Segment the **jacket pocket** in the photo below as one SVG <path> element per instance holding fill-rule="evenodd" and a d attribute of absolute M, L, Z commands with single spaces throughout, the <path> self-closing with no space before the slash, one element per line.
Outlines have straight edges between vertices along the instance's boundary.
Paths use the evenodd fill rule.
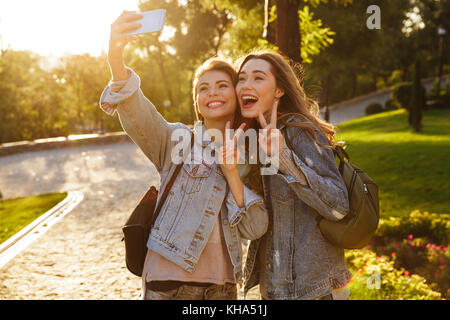
<path fill-rule="evenodd" d="M 294 281 L 293 272 L 294 244 L 294 198 L 284 198 L 284 199 L 274 196 L 273 201 L 274 208 L 273 213 L 273 278 L 275 287 L 278 285 L 282 286 Z"/>
<path fill-rule="evenodd" d="M 183 164 L 183 170 L 186 176 L 186 180 L 183 186 L 183 190 L 186 194 L 190 194 L 194 193 L 199 192 L 203 184 L 210 175 L 212 169 L 203 163 L 201 164 Z"/>

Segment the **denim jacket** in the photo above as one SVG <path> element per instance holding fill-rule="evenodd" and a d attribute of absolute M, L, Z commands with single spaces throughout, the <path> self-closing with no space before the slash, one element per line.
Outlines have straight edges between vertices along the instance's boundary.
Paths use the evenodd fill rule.
<path fill-rule="evenodd" d="M 289 150 L 294 166 L 306 176 L 307 186 L 301 180 L 286 174 L 281 162 L 278 173 L 270 176 L 263 176 L 264 197 L 269 214 L 269 231 L 261 238 L 250 243 L 244 274 L 245 281 L 244 288 L 245 293 L 259 282 L 261 295 L 268 299 L 315 299 L 332 293 L 333 289 L 344 287 L 351 280 L 351 274 L 347 269 L 345 263 L 344 250 L 334 246 L 323 238 L 310 207 L 317 210 L 324 218 L 336 221 L 343 218 L 349 211 L 348 193 L 344 182 L 337 168 L 332 151 L 318 146 L 306 132 L 295 127 L 288 126 L 286 131 L 293 150 Z M 329 144 L 321 132 L 314 127 L 316 135 L 321 143 Z M 286 122 L 302 122 L 296 117 L 291 116 Z M 279 124 L 278 128 L 283 129 L 285 124 Z"/>
<path fill-rule="evenodd" d="M 204 160 L 199 163 L 184 163 L 152 229 L 147 246 L 187 271 L 193 271 L 208 240 L 219 214 L 223 219 L 221 224 L 231 261 L 233 265 L 235 278 L 239 283 L 242 279 L 242 265 L 241 238 L 251 240 L 259 238 L 266 232 L 268 224 L 268 215 L 262 197 L 257 194 L 244 185 L 244 208 L 239 207 L 227 185 L 226 180 L 218 164 Z M 180 123 L 168 123 L 149 100 L 144 96 L 140 88 L 140 77 L 129 68 L 130 78 L 121 82 L 110 83 L 103 92 L 100 101 L 101 108 L 111 116 L 117 110 L 123 128 L 155 166 L 161 177 L 161 191 L 165 188 L 176 167 L 172 160 L 172 151 L 179 141 L 172 141 L 171 136 L 175 129 L 184 131 L 190 143 L 191 130 L 185 125 Z M 194 135 L 199 134 L 199 129 L 204 129 L 203 125 L 195 125 Z M 120 85 L 120 91 L 114 92 L 110 88 L 115 85 Z M 200 148 L 206 147 L 209 143 L 200 139 Z"/>

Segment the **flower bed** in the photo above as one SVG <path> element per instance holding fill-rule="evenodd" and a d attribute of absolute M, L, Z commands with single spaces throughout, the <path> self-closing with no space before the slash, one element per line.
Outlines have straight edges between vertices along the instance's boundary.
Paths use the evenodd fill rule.
<path fill-rule="evenodd" d="M 422 213 L 416 210 L 411 213 L 409 217 L 382 219 L 378 230 L 370 244 L 363 250 L 353 250 L 346 253 L 347 264 L 352 271 L 356 272 L 356 279 L 352 284 L 352 290 L 358 299 L 437 299 L 441 298 L 450 299 L 450 249 L 448 245 L 450 226 L 450 214 L 431 214 L 427 212 Z M 375 285 L 379 275 L 381 283 L 376 291 L 370 290 Z M 374 276 L 372 269 L 379 272 Z"/>

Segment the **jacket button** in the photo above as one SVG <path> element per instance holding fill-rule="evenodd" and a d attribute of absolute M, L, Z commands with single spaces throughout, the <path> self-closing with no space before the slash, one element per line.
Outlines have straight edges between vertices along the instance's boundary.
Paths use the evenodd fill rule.
<path fill-rule="evenodd" d="M 273 232 L 271 231 L 269 231 L 269 235 L 272 236 L 273 234 Z"/>
<path fill-rule="evenodd" d="M 198 167 L 200 166 L 196 165 L 193 170 L 193 173 L 196 174 L 198 170 Z"/>
<path fill-rule="evenodd" d="M 234 247 L 231 245 L 229 246 L 229 250 L 233 250 Z"/>
<path fill-rule="evenodd" d="M 172 191 L 168 194 L 173 195 L 174 195 L 174 192 Z"/>
<path fill-rule="evenodd" d="M 269 267 L 267 268 L 271 270 L 271 264 L 269 263 L 267 266 Z"/>

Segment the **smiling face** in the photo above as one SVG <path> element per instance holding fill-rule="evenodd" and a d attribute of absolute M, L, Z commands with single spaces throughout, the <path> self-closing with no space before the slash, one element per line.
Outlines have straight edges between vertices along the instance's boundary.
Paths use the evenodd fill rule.
<path fill-rule="evenodd" d="M 271 64 L 263 59 L 250 59 L 244 64 L 239 73 L 238 83 L 236 87 L 236 92 L 240 105 L 242 115 L 247 118 L 258 118 L 258 109 L 261 109 L 262 113 L 267 117 L 271 112 L 274 102 L 280 98 L 284 93 L 281 89 L 277 87 L 276 80 L 271 70 Z"/>
<path fill-rule="evenodd" d="M 233 83 L 231 77 L 225 72 L 217 70 L 206 71 L 198 80 L 197 85 L 196 105 L 197 104 L 199 114 L 206 120 L 218 120 L 222 118 L 229 118 L 233 116 L 236 109 L 237 101 Z"/>

